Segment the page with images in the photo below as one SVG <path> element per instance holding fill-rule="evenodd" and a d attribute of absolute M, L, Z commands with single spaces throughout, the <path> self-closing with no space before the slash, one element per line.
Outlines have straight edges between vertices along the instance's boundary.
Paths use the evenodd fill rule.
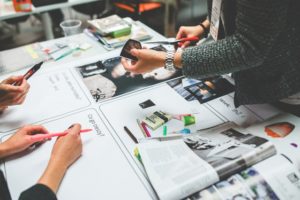
<path fill-rule="evenodd" d="M 263 200 L 298 200 L 300 196 L 300 174 L 296 167 L 287 159 L 281 155 L 277 155 L 270 158 L 236 174 L 206 189 L 196 193 L 185 199 L 188 200 L 208 200 L 206 199 L 215 200 Z"/>
<path fill-rule="evenodd" d="M 208 163 L 214 168 L 221 180 L 222 180 L 229 176 L 238 172 L 243 169 L 261 161 L 276 154 L 275 146 L 265 138 L 256 136 L 250 132 L 229 122 L 216 127 L 194 133 L 183 137 L 184 141 L 195 154 Z"/>
<path fill-rule="evenodd" d="M 182 75 L 180 71 L 171 72 L 163 68 L 160 68 L 151 72 L 140 75 L 135 75 L 130 73 L 126 71 L 121 63 L 121 57 L 118 56 L 103 60 L 102 60 L 77 67 L 78 74 L 82 77 L 82 81 L 90 92 L 96 103 L 109 98 L 117 96 L 153 85 Z"/>
<path fill-rule="evenodd" d="M 87 107 L 92 104 L 82 88 L 71 69 L 61 69 L 56 71 L 46 72 L 42 70 L 38 72 L 27 81 L 31 86 L 26 98 L 26 99 L 22 105 L 12 106 L 7 109 L 1 114 L 0 129 L 0 133 L 4 133 L 19 128 L 25 124 L 30 124 L 35 123 L 72 112 Z M 19 74 L 24 74 L 26 70 L 19 72 Z"/>
<path fill-rule="evenodd" d="M 300 171 L 300 156 L 299 158 L 300 152 L 300 118 L 292 114 L 284 113 L 284 114 L 277 116 L 273 118 L 257 124 L 247 127 L 247 130 L 260 137 L 263 137 L 271 141 L 275 145 L 278 152 L 284 155 L 290 159 L 297 167 Z"/>
<path fill-rule="evenodd" d="M 152 137 L 163 136 L 164 126 L 167 126 L 167 135 L 171 136 L 175 133 L 180 133 L 181 130 L 187 129 L 191 132 L 208 128 L 230 121 L 230 119 L 234 119 L 233 121 L 239 125 L 240 117 L 231 117 L 232 113 L 231 110 L 223 109 L 221 113 L 214 111 L 219 108 L 211 109 L 206 103 L 201 104 L 197 101 L 187 101 L 166 83 L 162 83 L 152 87 L 132 93 L 117 97 L 109 101 L 102 102 L 99 106 L 101 112 L 104 116 L 106 120 L 110 125 L 115 133 L 120 139 L 128 150 L 129 154 L 132 154 L 135 144 L 124 130 L 125 125 L 133 134 L 138 139 L 145 137 L 137 122 L 137 119 L 141 121 L 155 112 L 160 111 L 170 114 L 173 118 L 154 130 L 148 127 L 146 127 Z M 195 124 L 185 125 L 182 120 L 175 117 L 181 114 L 191 114 L 196 116 Z M 246 108 L 243 114 L 248 116 L 242 120 L 255 119 L 251 121 L 263 120 L 258 117 L 247 109 Z"/>
<path fill-rule="evenodd" d="M 234 102 L 234 87 L 232 78 L 226 75 L 224 76 L 218 76 L 202 79 L 190 79 L 182 77 L 173 80 L 167 81 L 167 84 L 174 90 L 183 98 L 188 102 L 192 102 L 196 101 L 202 104 L 213 112 L 221 116 L 229 121 L 233 121 L 237 124 L 241 126 L 246 127 L 252 124 L 263 121 L 279 114 L 281 112 L 272 106 L 265 104 L 251 105 L 235 107 Z"/>
<path fill-rule="evenodd" d="M 198 190 L 206 187 L 218 181 L 219 178 L 213 167 L 193 153 L 182 140 L 173 140 L 165 142 L 157 142 L 153 141 L 137 145 L 144 166 L 148 176 L 156 192 L 161 200 L 181 199 L 193 193 Z"/>
<path fill-rule="evenodd" d="M 86 199 L 90 200 L 105 199 L 141 199 L 145 200 L 156 199 L 156 195 L 152 191 L 151 187 L 146 184 L 142 175 L 137 171 L 133 167 L 124 154 L 125 154 L 114 137 L 108 130 L 96 110 L 92 109 L 89 109 L 78 112 L 41 124 L 50 132 L 60 132 L 66 130 L 71 124 L 80 123 L 83 129 L 92 128 L 92 132 L 82 133 L 81 135 L 83 146 L 82 156 L 70 167 L 64 177 L 57 194 L 58 199 L 65 200 L 81 200 Z M 42 174 L 46 167 L 51 154 L 52 148 L 57 138 L 52 138 L 52 140 L 47 141 L 35 149 L 5 160 L 1 166 L 2 170 L 5 174 L 10 191 L 13 199 L 18 199 L 21 192 L 27 189 L 36 183 Z M 5 135 L 0 139 L 3 141 L 9 138 L 11 135 Z"/>
<path fill-rule="evenodd" d="M 265 139 L 249 134 L 242 129 L 231 123 L 227 123 L 214 128 L 185 136 L 181 139 L 165 141 L 161 142 L 155 141 L 145 142 L 138 144 L 138 150 L 144 167 L 150 180 L 158 195 L 162 199 L 181 199 L 194 192 L 209 186 L 217 180 L 223 180 L 228 177 L 273 155 L 275 155 L 276 151 L 273 145 Z"/>

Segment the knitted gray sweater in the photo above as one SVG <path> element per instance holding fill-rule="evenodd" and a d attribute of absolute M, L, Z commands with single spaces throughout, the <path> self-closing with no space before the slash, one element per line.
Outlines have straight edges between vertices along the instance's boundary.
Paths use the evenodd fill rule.
<path fill-rule="evenodd" d="M 287 97 L 300 91 L 300 0 L 223 0 L 222 9 L 222 25 L 221 29 L 224 34 L 224 38 L 215 42 L 185 49 L 182 54 L 183 72 L 184 76 L 201 78 L 211 76 L 232 73 L 235 80 L 235 102 L 237 106 L 243 104 L 269 103 Z M 208 3 L 211 8 L 211 1 Z"/>

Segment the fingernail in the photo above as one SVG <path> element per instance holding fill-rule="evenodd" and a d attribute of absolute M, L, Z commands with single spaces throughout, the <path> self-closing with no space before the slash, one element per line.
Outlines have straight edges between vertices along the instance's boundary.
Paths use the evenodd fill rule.
<path fill-rule="evenodd" d="M 73 125 L 72 125 L 67 129 L 70 129 L 74 127 L 74 123 Z"/>

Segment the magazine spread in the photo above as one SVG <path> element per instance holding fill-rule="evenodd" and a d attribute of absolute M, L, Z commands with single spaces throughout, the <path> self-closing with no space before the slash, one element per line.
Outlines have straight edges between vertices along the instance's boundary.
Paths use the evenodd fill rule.
<path fill-rule="evenodd" d="M 267 140 L 263 138 L 255 136 L 246 132 L 232 123 L 226 123 L 217 127 L 195 133 L 185 136 L 181 139 L 160 142 L 154 141 L 142 143 L 138 145 L 138 150 L 144 167 L 150 180 L 160 199 L 180 199 L 192 194 L 211 185 L 219 180 L 222 180 L 277 153 L 273 144 Z"/>
<path fill-rule="evenodd" d="M 230 177 L 225 180 L 221 181 L 206 189 L 196 193 L 187 198 L 187 200 L 225 200 L 280 200 L 278 199 L 287 200 L 298 200 L 300 196 L 300 174 L 296 167 L 287 159 L 281 155 L 277 155 L 270 158 L 236 174 Z"/>

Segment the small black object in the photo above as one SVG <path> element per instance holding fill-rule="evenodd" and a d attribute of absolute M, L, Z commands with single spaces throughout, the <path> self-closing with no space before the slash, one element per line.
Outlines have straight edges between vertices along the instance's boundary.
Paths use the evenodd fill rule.
<path fill-rule="evenodd" d="M 139 104 L 141 108 L 145 109 L 146 108 L 151 107 L 156 105 L 149 99 L 148 100 L 143 102 Z"/>
<path fill-rule="evenodd" d="M 122 49 L 120 56 L 123 57 L 136 61 L 138 60 L 138 58 L 134 56 L 130 53 L 131 49 L 142 49 L 142 46 L 140 42 L 136 40 L 129 39 L 125 44 L 123 48 Z"/>

